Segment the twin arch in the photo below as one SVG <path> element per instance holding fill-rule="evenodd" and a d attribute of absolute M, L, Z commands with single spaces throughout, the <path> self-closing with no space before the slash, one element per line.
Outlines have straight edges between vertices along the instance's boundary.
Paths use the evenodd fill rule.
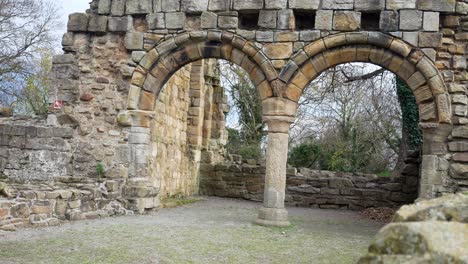
<path fill-rule="evenodd" d="M 325 70 L 340 64 L 354 62 L 369 62 L 390 70 L 404 80 L 413 91 L 420 109 L 421 122 L 430 123 L 451 123 L 450 99 L 442 76 L 431 60 L 420 50 L 408 44 L 397 38 L 378 32 L 364 32 L 336 34 L 321 39 L 307 45 L 296 53 L 283 68 L 280 73 L 276 70 L 268 57 L 252 42 L 230 32 L 216 31 L 202 31 L 181 34 L 164 40 L 148 52 L 140 62 L 132 77 L 128 100 L 128 110 L 152 111 L 159 92 L 172 75 L 185 65 L 198 60 L 211 58 L 224 59 L 239 65 L 249 74 L 251 79 L 256 86 L 262 100 L 274 97 L 280 97 L 297 103 L 305 87 Z"/>

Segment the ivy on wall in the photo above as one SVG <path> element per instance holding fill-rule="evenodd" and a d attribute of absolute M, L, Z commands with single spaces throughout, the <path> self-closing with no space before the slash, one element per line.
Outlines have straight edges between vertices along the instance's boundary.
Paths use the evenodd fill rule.
<path fill-rule="evenodd" d="M 408 136 L 408 144 L 411 149 L 418 149 L 421 145 L 423 141 L 422 132 L 419 126 L 419 112 L 417 103 L 415 98 L 410 88 L 406 84 L 403 80 L 397 77 L 396 80 L 397 93 L 401 107 L 403 127 L 406 131 Z"/>

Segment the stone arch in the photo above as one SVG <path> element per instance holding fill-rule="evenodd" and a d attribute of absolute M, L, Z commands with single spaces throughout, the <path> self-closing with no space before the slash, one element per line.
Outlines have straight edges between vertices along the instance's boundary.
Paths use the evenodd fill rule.
<path fill-rule="evenodd" d="M 282 96 L 297 103 L 305 87 L 325 70 L 340 64 L 354 62 L 366 62 L 378 65 L 391 71 L 396 74 L 408 84 L 415 96 L 420 109 L 420 118 L 422 123 L 451 123 L 450 98 L 444 81 L 441 74 L 432 61 L 420 50 L 397 38 L 378 32 L 355 32 L 338 34 L 326 37 L 307 45 L 293 56 L 291 60 L 287 63 L 280 74 L 280 79 L 288 84 Z"/>
<path fill-rule="evenodd" d="M 257 88 L 260 96 L 262 100 L 274 96 L 274 91 L 271 86 L 278 77 L 278 73 L 264 53 L 251 42 L 241 37 L 229 32 L 217 31 L 198 31 L 200 32 L 183 33 L 164 40 L 146 53 L 133 74 L 128 99 L 128 110 L 133 110 L 152 111 L 159 92 L 170 77 L 182 67 L 189 63 L 204 59 L 212 58 L 223 59 L 235 63 L 246 71 Z"/>

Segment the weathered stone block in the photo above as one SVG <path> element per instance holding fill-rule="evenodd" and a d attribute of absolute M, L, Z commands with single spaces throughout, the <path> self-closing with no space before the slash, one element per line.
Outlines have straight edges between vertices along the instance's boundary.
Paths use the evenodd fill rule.
<path fill-rule="evenodd" d="M 218 18 L 217 14 L 212 12 L 206 11 L 207 12 L 203 12 L 201 16 L 201 28 L 204 29 L 216 28 L 217 26 L 217 22 Z"/>
<path fill-rule="evenodd" d="M 380 22 L 380 29 L 385 32 L 396 31 L 398 31 L 399 27 L 399 13 L 394 11 L 383 11 L 382 13 L 381 11 Z"/>
<path fill-rule="evenodd" d="M 231 0 L 209 0 L 209 4 L 208 9 L 211 11 L 224 11 L 229 10 L 229 9 L 231 5 Z"/>
<path fill-rule="evenodd" d="M 361 25 L 361 14 L 360 12 L 348 11 L 336 11 L 335 14 L 334 21 L 334 25 L 333 29 L 335 30 L 342 31 L 352 31 L 360 29 Z"/>
<path fill-rule="evenodd" d="M 87 31 L 88 27 L 88 21 L 89 19 L 87 14 L 81 13 L 74 13 L 69 15 L 69 19 L 67 27 L 68 31 L 75 32 L 83 32 Z"/>
<path fill-rule="evenodd" d="M 333 28 L 333 19 L 334 11 L 332 10 L 318 10 L 316 14 L 315 27 L 316 29 L 323 30 L 330 30 L 330 32 Z"/>
<path fill-rule="evenodd" d="M 400 29 L 403 30 L 419 30 L 422 28 L 423 16 L 423 12 L 418 10 L 403 10 L 401 11 L 400 12 Z"/>
<path fill-rule="evenodd" d="M 422 32 L 420 33 L 419 34 L 419 47 L 424 48 L 437 48 L 441 46 L 442 44 L 442 37 L 443 37 L 442 33 L 434 33 Z"/>
<path fill-rule="evenodd" d="M 315 10 L 319 9 L 320 1 L 321 0 L 289 0 L 289 8 L 293 9 L 308 10 Z"/>
<path fill-rule="evenodd" d="M 18 203 L 20 204 L 16 204 L 10 208 L 10 215 L 14 217 L 15 218 L 28 218 L 30 214 L 30 211 L 28 205 L 24 203 Z"/>
<path fill-rule="evenodd" d="M 230 29 L 237 28 L 238 26 L 238 19 L 237 17 L 229 16 L 218 16 L 218 27 L 222 29 Z"/>
<path fill-rule="evenodd" d="M 355 0 L 354 7 L 355 10 L 360 11 L 372 11 L 383 10 L 385 7 L 385 0 Z"/>
<path fill-rule="evenodd" d="M 423 29 L 425 31 L 439 31 L 439 20 L 440 16 L 438 12 L 424 12 L 424 16 Z"/>
<path fill-rule="evenodd" d="M 152 8 L 153 4 L 152 0 L 139 0 L 137 1 L 126 1 L 126 14 L 132 15 L 137 14 L 146 14 L 151 13 L 153 12 Z M 180 2 L 178 1 L 173 1 L 176 2 Z"/>
<path fill-rule="evenodd" d="M 265 8 L 268 9 L 286 9 L 288 1 L 286 0 L 265 0 Z"/>
<path fill-rule="evenodd" d="M 126 32 L 128 29 L 129 31 L 129 21 L 127 17 L 109 17 L 108 26 L 109 31 L 114 32 Z"/>
<path fill-rule="evenodd" d="M 260 28 L 273 29 L 277 27 L 277 11 L 271 10 L 260 10 L 259 17 L 258 26 L 262 27 Z"/>
<path fill-rule="evenodd" d="M 292 10 L 279 10 L 278 13 L 277 28 L 280 29 L 294 29 L 295 27 L 295 21 L 294 14 Z"/>
<path fill-rule="evenodd" d="M 415 9 L 416 7 L 416 0 L 387 0 L 386 3 L 386 9 L 394 10 L 405 9 Z"/>
<path fill-rule="evenodd" d="M 164 13 L 152 13 L 147 15 L 148 28 L 151 29 L 162 29 L 166 27 L 165 22 L 165 17 Z"/>
<path fill-rule="evenodd" d="M 417 8 L 423 10 L 435 11 L 440 12 L 455 12 L 456 5 L 456 1 L 454 0 L 418 0 L 417 3 Z"/>
<path fill-rule="evenodd" d="M 143 49 L 144 39 L 144 34 L 140 32 L 130 32 L 126 34 L 124 42 L 125 42 L 125 47 L 129 50 L 141 50 Z"/>
<path fill-rule="evenodd" d="M 268 43 L 264 45 L 263 50 L 267 56 L 271 59 L 288 59 L 292 54 L 292 43 Z"/>
<path fill-rule="evenodd" d="M 169 29 L 181 29 L 184 27 L 185 23 L 186 17 L 185 13 L 181 12 L 175 12 L 171 13 L 167 13 L 165 14 L 166 24 L 166 28 Z"/>
<path fill-rule="evenodd" d="M 98 13 L 104 15 L 108 15 L 110 13 L 111 9 L 111 0 L 100 0 L 99 2 L 98 9 Z"/>
<path fill-rule="evenodd" d="M 168 0 L 161 0 L 161 10 L 165 12 L 179 12 L 180 10 L 180 1 Z"/>
<path fill-rule="evenodd" d="M 322 2 L 322 8 L 324 9 L 343 10 L 349 10 L 353 9 L 354 5 L 354 0 L 328 0 Z"/>
<path fill-rule="evenodd" d="M 233 2 L 233 9 L 236 10 L 253 10 L 262 9 L 264 4 L 264 1 L 262 0 L 232 0 Z"/>
<path fill-rule="evenodd" d="M 204 11 L 207 11 L 208 7 L 208 0 L 182 0 L 182 11 L 188 13 L 200 13 Z"/>
<path fill-rule="evenodd" d="M 123 16 L 125 13 L 125 1 L 127 0 L 112 0 L 111 9 L 111 15 L 114 16 Z"/>

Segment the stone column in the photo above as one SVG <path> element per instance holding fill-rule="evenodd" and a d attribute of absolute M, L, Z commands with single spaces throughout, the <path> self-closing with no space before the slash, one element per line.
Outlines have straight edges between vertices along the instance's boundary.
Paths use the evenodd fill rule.
<path fill-rule="evenodd" d="M 266 169 L 263 207 L 260 209 L 256 223 L 261 225 L 274 226 L 289 226 L 288 213 L 284 206 L 286 183 L 286 175 L 288 151 L 289 129 L 290 125 L 294 122 L 297 105 L 293 102 L 278 98 L 272 98 L 263 103 L 264 120 L 267 124 L 268 128 L 268 144 L 266 158 Z"/>

